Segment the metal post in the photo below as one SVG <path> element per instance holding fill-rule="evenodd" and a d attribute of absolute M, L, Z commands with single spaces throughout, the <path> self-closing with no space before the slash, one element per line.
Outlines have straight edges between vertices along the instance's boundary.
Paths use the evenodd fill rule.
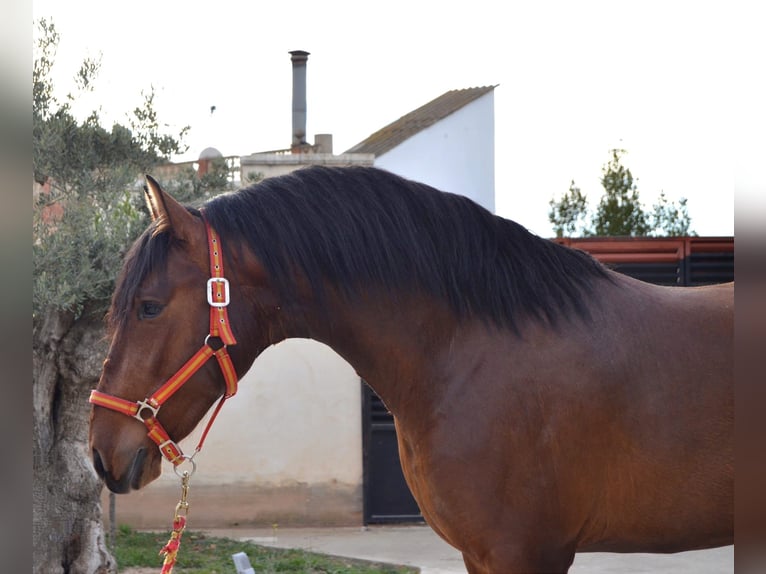
<path fill-rule="evenodd" d="M 116 520 L 115 503 L 116 497 L 115 493 L 111 492 L 109 494 L 109 546 L 111 551 L 114 552 L 116 544 Z"/>

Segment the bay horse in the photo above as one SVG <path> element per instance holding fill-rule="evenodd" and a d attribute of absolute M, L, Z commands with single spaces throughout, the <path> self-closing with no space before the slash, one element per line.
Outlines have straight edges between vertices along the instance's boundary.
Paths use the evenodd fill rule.
<path fill-rule="evenodd" d="M 100 380 L 91 398 L 90 444 L 95 469 L 113 493 L 139 489 L 160 475 L 163 454 L 176 464 L 185 460 L 175 442 L 189 434 L 219 397 L 234 394 L 237 381 L 264 349 L 287 338 L 310 338 L 327 344 L 351 364 L 393 413 L 404 475 L 426 521 L 442 538 L 462 552 L 469 573 L 567 573 L 577 551 L 668 553 L 733 544 L 733 284 L 688 288 L 651 285 L 613 272 L 587 254 L 535 236 L 517 223 L 494 215 L 465 197 L 443 192 L 374 167 L 308 167 L 211 200 L 198 209 L 181 206 L 149 176 L 145 190 L 153 221 L 127 253 L 108 314 L 111 342 Z"/>

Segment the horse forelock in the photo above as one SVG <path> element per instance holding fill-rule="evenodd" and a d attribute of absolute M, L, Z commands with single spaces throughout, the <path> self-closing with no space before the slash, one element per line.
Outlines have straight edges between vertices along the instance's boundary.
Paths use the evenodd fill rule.
<path fill-rule="evenodd" d="M 172 237 L 170 227 L 164 221 L 158 220 L 150 225 L 135 241 L 125 256 L 122 269 L 117 279 L 110 307 L 106 318 L 109 332 L 113 333 L 126 322 L 133 300 L 140 287 L 148 275 L 153 271 L 165 267 Z"/>
<path fill-rule="evenodd" d="M 375 286 L 391 293 L 416 290 L 446 300 L 459 318 L 480 317 L 499 325 L 516 329 L 523 315 L 553 322 L 564 313 L 587 314 L 587 293 L 593 282 L 608 276 L 604 268 L 588 255 L 535 236 L 516 223 L 496 216 L 464 196 L 443 192 L 376 168 L 333 168 L 314 166 L 265 180 L 241 191 L 217 197 L 205 204 L 206 217 L 221 236 L 225 251 L 243 241 L 257 256 L 288 303 L 295 297 L 294 270 L 299 269 L 320 299 L 326 282 L 334 286 L 339 292 L 351 297 Z"/>

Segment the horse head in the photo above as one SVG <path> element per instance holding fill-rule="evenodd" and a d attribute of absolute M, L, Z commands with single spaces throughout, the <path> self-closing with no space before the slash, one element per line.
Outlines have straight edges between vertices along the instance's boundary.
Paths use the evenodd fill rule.
<path fill-rule="evenodd" d="M 160 475 L 162 454 L 172 460 L 176 443 L 192 431 L 229 383 L 220 354 L 225 352 L 228 341 L 223 334 L 210 332 L 212 304 L 205 292 L 227 289 L 223 296 L 228 304 L 228 282 L 210 280 L 211 266 L 205 222 L 201 214 L 188 210 L 164 192 L 153 178 L 147 177 L 146 197 L 153 223 L 136 242 L 126 257 L 113 299 L 109 315 L 111 342 L 96 391 L 91 394 L 92 409 L 89 440 L 95 469 L 111 491 L 120 493 L 143 487 Z M 213 362 L 202 360 L 215 355 L 222 369 Z M 190 357 L 198 362 L 192 371 Z M 234 371 L 232 362 L 227 359 L 230 370 Z M 179 384 L 178 376 L 185 377 Z"/>

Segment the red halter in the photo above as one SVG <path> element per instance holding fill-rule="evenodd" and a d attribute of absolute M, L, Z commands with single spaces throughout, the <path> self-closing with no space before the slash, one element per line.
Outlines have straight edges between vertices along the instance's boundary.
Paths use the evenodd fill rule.
<path fill-rule="evenodd" d="M 236 344 L 236 340 L 232 332 L 226 308 L 230 301 L 229 284 L 224 275 L 222 253 L 218 236 L 202 215 L 207 232 L 211 277 L 207 283 L 207 299 L 210 306 L 210 331 L 199 351 L 193 356 L 166 382 L 149 398 L 133 402 L 95 390 L 91 391 L 89 402 L 133 417 L 144 423 L 149 431 L 148 436 L 158 445 L 162 455 L 175 466 L 192 457 L 185 456 L 179 446 L 171 439 L 156 417 L 161 406 L 213 356 L 217 359 L 226 383 L 226 390 L 209 421 L 195 450 L 195 454 L 200 450 L 209 430 L 225 400 L 236 393 L 238 380 L 236 372 L 227 350 L 227 346 Z M 217 351 L 212 344 L 214 342 L 221 343 Z"/>

